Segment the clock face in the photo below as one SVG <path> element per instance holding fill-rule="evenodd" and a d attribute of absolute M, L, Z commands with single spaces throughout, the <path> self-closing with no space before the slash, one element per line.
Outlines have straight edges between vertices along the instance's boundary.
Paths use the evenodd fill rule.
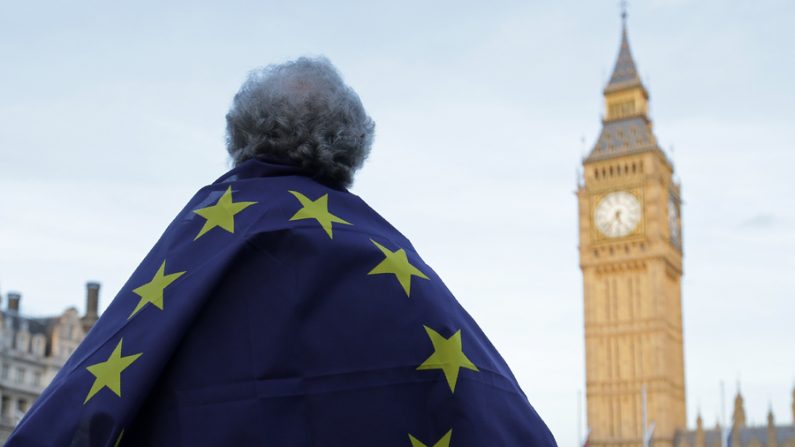
<path fill-rule="evenodd" d="M 641 216 L 641 204 L 635 195 L 625 191 L 618 191 L 606 195 L 597 205 L 594 219 L 596 226 L 601 233 L 608 237 L 614 238 L 626 236 L 634 231 L 640 222 Z"/>
<path fill-rule="evenodd" d="M 679 211 L 676 201 L 673 196 L 670 196 L 668 204 L 668 221 L 670 233 L 671 241 L 674 245 L 679 245 L 680 241 Z"/>

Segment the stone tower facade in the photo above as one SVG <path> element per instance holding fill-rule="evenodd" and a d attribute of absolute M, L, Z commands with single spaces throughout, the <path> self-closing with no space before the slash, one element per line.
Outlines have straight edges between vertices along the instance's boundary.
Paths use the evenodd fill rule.
<path fill-rule="evenodd" d="M 587 419 L 591 430 L 589 444 L 594 447 L 641 447 L 643 431 L 642 389 L 647 389 L 647 421 L 655 426 L 651 440 L 655 447 L 672 446 L 676 432 L 686 428 L 686 419 L 681 292 L 682 260 L 682 237 L 680 211 L 680 185 L 673 179 L 674 167 L 656 141 L 648 111 L 649 95 L 638 74 L 630 49 L 626 28 L 624 23 L 619 53 L 612 76 L 604 90 L 605 112 L 601 134 L 589 155 L 583 161 L 583 179 L 578 187 L 580 267 L 583 275 L 586 358 Z"/>

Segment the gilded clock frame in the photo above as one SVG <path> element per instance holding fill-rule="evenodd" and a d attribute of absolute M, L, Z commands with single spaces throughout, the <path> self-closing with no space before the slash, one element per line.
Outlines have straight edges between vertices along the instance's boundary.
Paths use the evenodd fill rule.
<path fill-rule="evenodd" d="M 591 240 L 593 244 L 605 244 L 620 241 L 628 241 L 645 239 L 646 215 L 646 206 L 643 186 L 635 185 L 627 186 L 625 185 L 612 187 L 594 192 L 590 196 L 589 222 Z M 612 238 L 603 234 L 598 228 L 595 221 L 596 208 L 601 200 L 606 196 L 612 193 L 622 191 L 634 195 L 641 205 L 641 217 L 639 222 L 635 229 L 630 233 L 624 236 Z"/>
<path fill-rule="evenodd" d="M 675 244 L 671 236 L 670 217 L 667 215 L 668 211 L 666 208 L 667 223 L 666 223 L 668 234 L 668 240 L 671 245 L 681 252 L 683 251 L 683 240 L 682 217 L 682 200 L 677 191 L 672 188 L 669 191 L 669 200 L 673 200 L 677 209 L 677 213 L 676 222 L 678 234 L 678 239 Z"/>

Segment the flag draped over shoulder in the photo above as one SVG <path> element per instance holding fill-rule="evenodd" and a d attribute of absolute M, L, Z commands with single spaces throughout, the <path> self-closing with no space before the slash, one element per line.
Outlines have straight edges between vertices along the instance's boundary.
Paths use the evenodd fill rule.
<path fill-rule="evenodd" d="M 433 271 L 418 255 L 408 240 L 354 194 L 321 185 L 290 166 L 250 159 L 198 192 L 174 220 L 48 388 L 35 403 L 7 442 L 9 446 L 396 446 L 418 447 L 555 446 L 554 438 L 529 403 L 503 359 Z"/>

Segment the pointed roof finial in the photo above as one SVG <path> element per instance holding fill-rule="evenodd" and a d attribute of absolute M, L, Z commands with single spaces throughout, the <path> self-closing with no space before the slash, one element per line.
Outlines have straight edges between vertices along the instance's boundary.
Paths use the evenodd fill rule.
<path fill-rule="evenodd" d="M 733 425 L 736 427 L 744 427 L 746 424 L 746 415 L 744 407 L 744 400 L 741 393 L 739 380 L 738 379 L 737 388 L 737 393 L 735 398 L 734 409 L 732 417 Z"/>
<path fill-rule="evenodd" d="M 606 89 L 617 89 L 624 88 L 629 86 L 642 85 L 635 63 L 630 50 L 627 29 L 627 11 L 628 5 L 627 0 L 621 0 L 620 2 L 622 25 L 621 40 L 618 57 Z"/>
<path fill-rule="evenodd" d="M 628 4 L 627 0 L 621 0 L 620 3 L 622 26 L 625 30 L 626 24 L 628 12 L 627 13 L 628 8 Z"/>

